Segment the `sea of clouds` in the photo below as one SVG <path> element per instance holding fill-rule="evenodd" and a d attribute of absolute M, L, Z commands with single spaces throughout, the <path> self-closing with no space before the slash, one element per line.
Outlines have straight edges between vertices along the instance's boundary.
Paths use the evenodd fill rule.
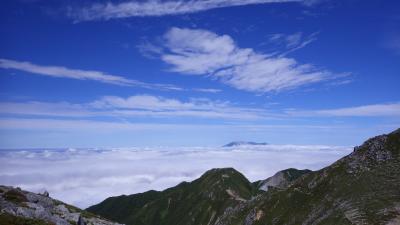
<path fill-rule="evenodd" d="M 319 170 L 351 152 L 353 148 L 336 146 L 304 146 L 282 145 L 267 145 L 265 146 L 244 146 L 232 148 L 211 148 L 207 147 L 173 148 L 162 147 L 150 148 L 98 149 L 54 149 L 40 150 L 36 149 L 20 150 L 0 150 L 0 184 L 16 186 L 35 192 L 49 191 L 51 196 L 62 201 L 84 208 L 97 203 L 111 196 L 143 192 L 151 189 L 160 190 L 176 185 L 183 181 L 191 181 L 197 178 L 206 171 L 213 168 L 232 167 L 244 174 L 250 181 L 254 181 L 267 178 L 280 170 L 291 168 Z"/>

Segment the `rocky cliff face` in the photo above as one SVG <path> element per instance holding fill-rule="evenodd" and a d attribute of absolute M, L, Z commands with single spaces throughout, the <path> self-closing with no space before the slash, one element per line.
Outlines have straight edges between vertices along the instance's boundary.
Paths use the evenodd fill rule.
<path fill-rule="evenodd" d="M 4 186 L 0 186 L 0 225 L 25 225 L 29 224 L 42 225 L 50 225 L 54 224 L 59 225 L 119 225 L 100 217 L 64 203 L 60 201 L 50 198 L 48 193 L 38 194 L 11 187 Z"/>
<path fill-rule="evenodd" d="M 283 189 L 287 188 L 291 185 L 293 181 L 307 173 L 311 172 L 311 170 L 299 170 L 292 168 L 284 170 L 278 172 L 271 177 L 264 180 L 258 181 L 254 183 L 259 190 L 268 191 L 269 188 L 276 188 Z"/>

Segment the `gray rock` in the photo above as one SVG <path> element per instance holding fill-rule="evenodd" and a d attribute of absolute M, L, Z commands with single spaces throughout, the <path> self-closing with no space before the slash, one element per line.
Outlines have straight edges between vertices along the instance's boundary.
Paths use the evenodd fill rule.
<path fill-rule="evenodd" d="M 72 221 L 77 223 L 79 225 L 119 225 L 114 223 L 95 216 L 85 216 L 81 214 L 82 210 L 76 208 L 72 208 L 66 204 L 54 199 L 50 198 L 47 191 L 41 194 L 37 194 L 19 189 L 0 185 L 0 207 L 1 213 L 7 213 L 14 216 L 26 218 L 37 219 L 43 220 L 57 225 L 70 225 Z M 27 202 L 17 203 L 11 201 L 7 201 L 3 196 L 6 192 L 12 190 L 18 191 L 25 195 Z"/>
<path fill-rule="evenodd" d="M 79 217 L 77 223 L 77 225 L 87 225 L 83 218 L 80 216 Z"/>

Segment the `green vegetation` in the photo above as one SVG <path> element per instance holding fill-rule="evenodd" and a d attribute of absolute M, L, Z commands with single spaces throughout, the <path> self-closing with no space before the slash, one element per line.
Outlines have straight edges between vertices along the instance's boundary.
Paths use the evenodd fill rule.
<path fill-rule="evenodd" d="M 176 225 L 197 224 L 207 224 L 215 221 L 219 215 L 223 213 L 226 208 L 235 206 L 238 202 L 242 202 L 249 199 L 258 192 L 253 186 L 242 174 L 231 168 L 214 169 L 207 172 L 198 179 L 192 182 L 184 182 L 173 188 L 167 189 L 162 192 L 153 191 L 127 196 L 120 196 L 107 199 L 101 203 L 87 209 L 87 210 L 118 222 L 129 224 L 141 225 L 148 224 L 172 224 Z"/>
<path fill-rule="evenodd" d="M 147 192 L 128 196 L 124 195 L 115 197 L 111 197 L 105 200 L 99 204 L 88 208 L 86 211 L 92 212 L 114 221 L 120 220 L 122 218 L 127 216 L 125 215 L 130 215 L 131 213 L 139 210 L 145 205 L 149 202 L 159 198 L 161 196 L 160 192 L 154 191 L 149 191 Z"/>
<path fill-rule="evenodd" d="M 14 189 L 13 189 L 4 193 L 3 196 L 6 200 L 17 204 L 22 204 L 20 203 L 26 202 L 28 201 L 26 197 L 23 193 L 24 192 Z"/>
<path fill-rule="evenodd" d="M 7 213 L 1 213 L 0 216 L 0 224 L 3 225 L 56 225 L 45 221 L 37 219 L 33 219 L 20 217 L 14 216 Z"/>

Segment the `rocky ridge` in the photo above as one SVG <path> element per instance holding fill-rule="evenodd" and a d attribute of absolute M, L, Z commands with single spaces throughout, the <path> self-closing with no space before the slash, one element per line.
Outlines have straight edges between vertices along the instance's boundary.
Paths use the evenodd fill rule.
<path fill-rule="evenodd" d="M 292 168 L 289 169 L 283 170 L 278 172 L 271 177 L 267 178 L 268 179 L 258 181 L 254 183 L 258 189 L 264 191 L 268 191 L 269 188 L 275 188 L 284 189 L 290 186 L 294 180 L 295 180 L 303 175 L 308 173 L 312 171 L 307 169 L 303 170 L 299 170 Z"/>
<path fill-rule="evenodd" d="M 42 194 L 38 194 L 22 190 L 19 188 L 4 186 L 0 186 L 0 225 L 24 225 L 28 224 L 47 225 L 72 225 L 118 225 L 118 224 L 102 218 L 98 216 L 49 197 L 48 191 Z"/>

